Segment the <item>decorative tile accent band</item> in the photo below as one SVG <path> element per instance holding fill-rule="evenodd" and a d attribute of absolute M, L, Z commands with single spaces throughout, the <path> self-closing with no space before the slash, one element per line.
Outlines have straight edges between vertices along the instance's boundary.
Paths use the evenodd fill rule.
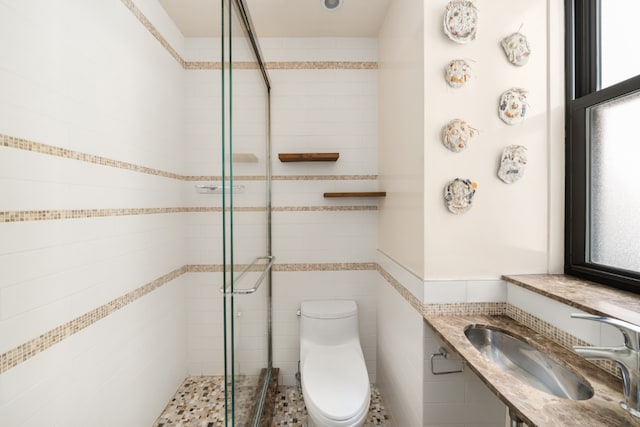
<path fill-rule="evenodd" d="M 121 0 L 123 4 L 127 7 L 140 22 L 160 43 L 175 60 L 183 67 L 185 66 L 185 61 L 179 54 L 162 35 L 144 14 L 137 7 L 132 0 Z"/>
<path fill-rule="evenodd" d="M 0 133 L 0 146 L 17 149 L 74 160 L 105 166 L 117 168 L 136 172 L 176 179 L 186 179 L 181 175 L 156 169 L 115 160 L 54 146 L 5 135 Z"/>
<path fill-rule="evenodd" d="M 5 353 L 0 355 L 0 374 L 3 373 L 67 338 L 92 324 L 155 290 L 185 273 L 186 268 L 183 266 L 109 302 L 45 333 Z"/>
<path fill-rule="evenodd" d="M 199 61 L 186 61 L 171 45 L 143 13 L 137 7 L 132 0 L 121 0 L 123 4 L 127 7 L 140 22 L 158 41 L 177 62 L 182 67 L 186 70 L 220 70 L 222 66 L 221 62 Z M 266 62 L 264 66 L 268 69 L 279 70 L 297 70 L 304 69 L 323 70 L 330 69 L 365 70 L 378 68 L 377 62 L 371 61 L 284 61 L 282 62 Z M 256 62 L 243 62 L 239 61 L 231 63 L 234 69 L 257 69 Z"/>
<path fill-rule="evenodd" d="M 98 156 L 28 140 L 7 135 L 0 134 L 0 147 L 12 148 L 42 154 L 85 162 L 110 167 L 169 178 L 188 182 L 197 181 L 223 181 L 223 176 L 205 175 L 195 176 L 178 174 L 148 167 Z M 378 175 L 311 175 L 307 176 L 293 175 L 289 176 L 285 175 L 272 176 L 273 181 L 305 180 L 377 180 Z M 244 176 L 234 176 L 234 181 L 262 181 L 266 180 L 266 176 Z"/>
<path fill-rule="evenodd" d="M 74 210 L 43 210 L 21 211 L 0 211 L 0 223 L 26 222 L 39 221 L 62 220 L 122 216 L 145 215 L 167 214 L 180 213 L 211 213 L 222 212 L 222 207 L 176 207 L 174 208 L 140 208 L 118 209 L 96 209 Z M 294 206 L 286 207 L 272 207 L 272 212 L 337 212 L 360 211 L 378 211 L 378 206 Z M 234 207 L 234 212 L 266 212 L 266 207 L 258 207 L 252 206 L 244 207 Z M 224 210 L 230 211 L 229 207 Z"/>
<path fill-rule="evenodd" d="M 378 63 L 373 61 L 298 61 L 296 62 L 266 62 L 266 68 L 272 70 L 330 70 L 374 70 L 378 69 Z"/>
<path fill-rule="evenodd" d="M 279 61 L 277 62 L 265 62 L 265 68 L 269 70 L 378 70 L 378 63 L 374 61 Z M 183 61 L 182 64 L 186 70 L 222 70 L 222 62 L 196 61 Z M 236 70 L 243 70 L 258 69 L 256 62 L 232 62 L 232 68 Z"/>
<path fill-rule="evenodd" d="M 332 212 L 343 211 L 377 211 L 379 206 L 365 205 L 357 205 L 355 206 L 296 206 L 274 207 L 272 209 L 273 212 L 327 212 L 334 211 Z"/>
<path fill-rule="evenodd" d="M 321 271 L 375 271 L 377 264 L 375 263 L 313 263 L 309 264 L 273 264 L 273 272 L 298 272 Z"/>
<path fill-rule="evenodd" d="M 418 313 L 422 314 L 422 302 L 416 297 L 405 287 L 383 268 L 379 265 L 377 265 L 377 270 L 388 283 L 412 306 Z"/>
<path fill-rule="evenodd" d="M 462 303 L 440 304 L 423 304 L 423 315 L 428 316 L 467 315 L 504 315 L 506 310 L 506 302 L 475 302 L 471 303 Z"/>
<path fill-rule="evenodd" d="M 72 335 L 113 313 L 186 273 L 223 272 L 223 266 L 219 264 L 187 264 L 115 299 L 68 322 L 55 328 L 0 355 L 0 374 L 12 369 L 21 363 L 42 352 Z M 376 263 L 326 263 L 324 264 L 274 264 L 274 271 L 283 272 L 306 271 L 353 271 L 376 270 Z M 234 271 L 241 271 L 246 268 L 247 264 L 238 264 L 234 266 Z M 249 271 L 262 271 L 264 266 L 256 265 Z"/>
<path fill-rule="evenodd" d="M 71 210 L 44 210 L 22 211 L 8 211 L 0 212 L 0 223 L 58 220 L 118 216 L 159 214 L 189 212 L 198 212 L 205 211 L 210 208 L 131 208 L 129 209 L 103 209 Z"/>
<path fill-rule="evenodd" d="M 377 180 L 379 175 L 305 175 L 307 176 L 295 175 L 288 176 L 280 175 L 275 176 L 271 176 L 273 181 L 279 181 L 302 180 L 310 180 L 308 181 L 317 180 Z"/>

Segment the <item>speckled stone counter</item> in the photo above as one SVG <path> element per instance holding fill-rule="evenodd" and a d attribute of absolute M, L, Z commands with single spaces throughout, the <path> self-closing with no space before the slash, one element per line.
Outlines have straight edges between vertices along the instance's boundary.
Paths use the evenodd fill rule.
<path fill-rule="evenodd" d="M 425 316 L 426 321 L 450 348 L 459 354 L 467 362 L 467 366 L 478 375 L 487 386 L 520 418 L 530 426 L 550 427 L 574 427 L 578 426 L 601 427 L 613 427 L 640 426 L 640 421 L 627 414 L 618 404 L 623 399 L 621 382 L 572 352 L 505 316 Z M 587 379 L 594 390 L 594 395 L 591 399 L 580 401 L 564 399 L 542 392 L 514 378 L 509 374 L 499 369 L 491 362 L 485 359 L 467 339 L 464 333 L 465 327 L 472 324 L 486 325 L 512 332 L 526 339 L 529 344 L 544 351 L 553 358 Z"/>
<path fill-rule="evenodd" d="M 640 295 L 605 286 L 592 282 L 565 275 L 508 275 L 502 277 L 506 281 L 571 306 L 592 314 L 618 318 L 633 324 L 640 325 Z"/>

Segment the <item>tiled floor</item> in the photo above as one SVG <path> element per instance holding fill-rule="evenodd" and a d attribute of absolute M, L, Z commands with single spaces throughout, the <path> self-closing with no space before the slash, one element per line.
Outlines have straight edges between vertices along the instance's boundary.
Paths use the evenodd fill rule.
<path fill-rule="evenodd" d="M 272 423 L 273 426 L 304 427 L 307 415 L 306 409 L 301 394 L 296 386 L 279 386 L 276 398 L 276 406 Z M 372 385 L 371 401 L 368 415 L 365 423 L 365 427 L 378 426 L 388 427 L 392 425 L 386 412 L 383 405 L 382 397 L 376 387 Z"/>
<path fill-rule="evenodd" d="M 188 377 L 183 383 L 158 419 L 154 422 L 154 427 L 213 427 L 224 426 L 224 378 L 219 376 L 204 376 L 200 377 Z M 307 415 L 303 400 L 297 387 L 293 386 L 288 387 L 280 386 L 277 395 L 272 426 L 304 427 Z M 253 408 L 257 377 L 242 377 L 236 384 L 236 426 L 243 427 L 249 423 Z M 370 410 L 366 421 L 365 426 L 392 426 L 383 407 L 382 397 L 376 387 L 372 386 Z"/>
<path fill-rule="evenodd" d="M 154 427 L 211 427 L 224 426 L 225 409 L 224 394 L 224 376 L 198 376 L 196 377 L 187 377 L 154 425 Z M 244 426 L 249 424 L 255 402 L 255 395 L 258 376 L 245 376 L 238 379 L 235 386 L 236 406 L 235 420 L 237 426 Z"/>

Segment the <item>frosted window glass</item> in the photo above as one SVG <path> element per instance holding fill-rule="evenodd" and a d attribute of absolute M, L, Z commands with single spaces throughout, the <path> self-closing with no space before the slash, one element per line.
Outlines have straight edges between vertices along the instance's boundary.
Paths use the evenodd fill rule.
<path fill-rule="evenodd" d="M 640 16 L 640 0 L 606 0 L 600 2 L 601 20 L 601 88 L 605 88 L 634 76 L 640 74 L 640 56 L 636 51 L 638 36 L 638 16 Z"/>
<path fill-rule="evenodd" d="M 638 131 L 640 120 L 640 93 L 636 93 L 593 107 L 589 109 L 591 124 L 589 129 L 590 157 L 590 176 L 589 237 L 590 245 L 588 250 L 591 262 L 632 271 L 640 272 L 640 167 L 640 137 Z"/>

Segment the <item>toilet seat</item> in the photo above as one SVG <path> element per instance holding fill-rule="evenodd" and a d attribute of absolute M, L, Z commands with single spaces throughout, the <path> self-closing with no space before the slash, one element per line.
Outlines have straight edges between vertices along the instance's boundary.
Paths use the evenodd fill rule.
<path fill-rule="evenodd" d="M 301 365 L 301 375 L 304 400 L 308 411 L 311 416 L 326 425 L 335 426 L 348 426 L 357 425 L 367 416 L 370 399 L 370 389 L 369 380 L 364 360 L 359 344 L 334 346 L 316 347 L 309 351 Z"/>

